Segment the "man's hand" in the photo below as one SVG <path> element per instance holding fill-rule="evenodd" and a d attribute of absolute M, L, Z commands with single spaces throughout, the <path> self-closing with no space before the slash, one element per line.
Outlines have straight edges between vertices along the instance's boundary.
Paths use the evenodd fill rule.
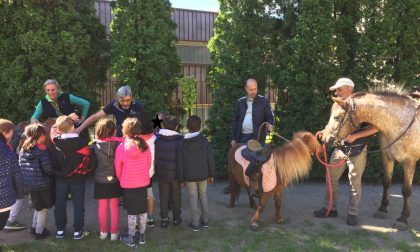
<path fill-rule="evenodd" d="M 318 131 L 317 133 L 316 131 L 315 137 L 319 139 L 322 139 L 323 133 L 323 131 Z"/>
<path fill-rule="evenodd" d="M 235 140 L 232 140 L 231 142 L 231 146 L 234 146 L 236 144 Z"/>
<path fill-rule="evenodd" d="M 274 126 L 268 123 L 267 122 L 266 127 L 269 132 L 272 132 L 274 127 Z"/>
<path fill-rule="evenodd" d="M 214 182 L 214 178 L 208 178 L 207 181 L 210 185 L 211 184 Z"/>

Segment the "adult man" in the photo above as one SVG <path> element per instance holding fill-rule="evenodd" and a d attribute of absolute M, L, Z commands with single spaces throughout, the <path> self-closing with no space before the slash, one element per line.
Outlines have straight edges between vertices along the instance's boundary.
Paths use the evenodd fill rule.
<path fill-rule="evenodd" d="M 379 131 L 370 124 L 362 123 L 359 129 L 354 132 L 348 137 L 344 146 L 338 147 L 335 148 L 330 159 L 330 164 L 337 164 L 344 157 L 345 161 L 342 165 L 336 168 L 329 168 L 330 177 L 332 188 L 332 208 L 327 216 L 327 207 L 324 207 L 314 212 L 315 217 L 321 218 L 330 217 L 337 217 L 337 212 L 336 208 L 339 185 L 339 180 L 347 166 L 349 170 L 349 178 L 350 186 L 347 224 L 353 226 L 357 225 L 358 221 L 358 209 L 361 197 L 361 179 L 366 165 L 367 145 L 370 140 L 370 137 Z M 335 91 L 335 95 L 339 98 L 345 99 L 351 96 L 353 92 L 354 84 L 352 80 L 347 78 L 340 78 L 334 85 L 330 87 L 330 91 Z M 329 189 L 327 185 L 327 189 L 325 199 L 325 206 L 328 206 L 329 202 Z M 321 139 L 324 131 L 318 131 L 315 136 Z"/>
<path fill-rule="evenodd" d="M 251 78 L 246 81 L 245 88 L 246 94 L 247 95 L 237 100 L 232 124 L 232 139 L 231 144 L 232 146 L 237 143 L 245 143 L 251 139 L 257 139 L 260 126 L 265 122 L 268 122 L 259 139 L 260 143 L 264 146 L 266 135 L 266 129 L 271 132 L 273 130 L 274 120 L 274 116 L 268 99 L 261 95 L 257 95 L 258 87 L 257 80 Z M 223 189 L 225 193 L 230 193 L 229 186 Z"/>
<path fill-rule="evenodd" d="M 136 113 L 144 110 L 144 106 L 138 100 L 134 100 L 130 86 L 121 86 L 117 91 L 117 99 L 112 101 L 104 108 L 91 116 L 84 121 L 82 125 L 75 130 L 75 132 L 80 133 L 84 129 L 103 116 L 112 114 L 115 117 L 117 129 L 117 136 L 122 137 L 122 125 L 123 121 L 127 118 L 136 116 Z"/>
<path fill-rule="evenodd" d="M 265 122 L 268 122 L 267 128 L 271 133 L 274 123 L 274 116 L 269 101 L 263 96 L 257 94 L 258 88 L 257 81 L 251 78 L 246 81 L 245 90 L 247 95 L 237 100 L 235 107 L 234 117 L 232 123 L 232 134 L 233 138 L 231 142 L 232 147 L 236 143 L 245 143 L 251 139 L 257 139 L 260 126 Z M 259 141 L 263 144 L 265 143 L 266 131 L 264 130 Z"/>

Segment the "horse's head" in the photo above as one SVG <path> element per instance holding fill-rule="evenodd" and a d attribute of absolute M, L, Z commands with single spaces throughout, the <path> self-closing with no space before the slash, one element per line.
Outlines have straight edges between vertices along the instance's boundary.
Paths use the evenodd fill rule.
<path fill-rule="evenodd" d="M 302 140 L 308 148 L 312 154 L 316 154 L 316 152 L 321 153 L 322 149 L 320 144 L 316 138 L 312 133 L 304 131 L 301 131 L 293 133 L 293 139 L 294 139 L 298 138 Z"/>
<path fill-rule="evenodd" d="M 358 123 L 355 116 L 356 110 L 356 106 L 352 98 L 345 100 L 336 97 L 332 97 L 333 101 L 335 102 L 332 107 L 330 116 L 329 121 L 325 128 L 323 132 L 322 140 L 327 144 L 333 144 L 337 146 L 343 145 L 346 140 L 350 135 L 353 132 L 357 129 L 360 123 Z"/>

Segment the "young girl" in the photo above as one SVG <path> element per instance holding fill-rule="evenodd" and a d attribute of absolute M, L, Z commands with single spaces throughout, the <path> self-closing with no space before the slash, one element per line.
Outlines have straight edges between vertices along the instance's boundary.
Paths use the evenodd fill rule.
<path fill-rule="evenodd" d="M 118 239 L 119 231 L 119 199 L 122 195 L 120 184 L 116 176 L 114 165 L 115 151 L 118 145 L 123 139 L 114 137 L 116 133 L 116 126 L 112 119 L 102 119 L 96 124 L 95 131 L 97 138 L 93 143 L 91 147 L 92 150 L 91 157 L 96 156 L 96 168 L 94 174 L 95 183 L 94 186 L 94 198 L 98 200 L 98 213 L 100 228 L 100 239 L 105 240 L 108 236 L 108 230 L 111 234 L 111 241 L 114 241 Z M 110 211 L 111 229 L 108 228 L 108 207 Z"/>
<path fill-rule="evenodd" d="M 32 232 L 34 235 L 36 240 L 48 237 L 50 233 L 45 227 L 48 211 L 53 205 L 50 183 L 49 174 L 51 174 L 51 164 L 48 151 L 45 145 L 47 131 L 44 126 L 40 124 L 31 124 L 26 127 L 24 133 L 25 137 L 19 155 L 19 164 L 22 170 L 22 174 L 25 187 L 29 190 L 32 206 L 35 209 L 32 226 Z"/>
<path fill-rule="evenodd" d="M 139 222 L 140 231 L 139 244 L 145 244 L 145 235 L 147 216 L 147 187 L 150 182 L 149 172 L 151 164 L 151 152 L 143 138 L 141 138 L 141 125 L 139 120 L 135 118 L 127 118 L 123 123 L 123 134 L 126 141 L 117 147 L 115 159 L 115 164 L 116 174 L 124 191 L 124 200 L 128 215 L 128 235 L 121 235 L 121 240 L 131 247 L 134 247 L 136 242 L 136 226 Z"/>
<path fill-rule="evenodd" d="M 24 192 L 21 170 L 20 169 L 16 155 L 12 149 L 8 142 L 9 142 L 13 134 L 14 124 L 8 120 L 4 119 L 0 119 L 0 193 L 0 230 L 3 229 L 7 221 L 12 206 L 16 201 L 17 197 L 19 199 L 23 198 Z"/>

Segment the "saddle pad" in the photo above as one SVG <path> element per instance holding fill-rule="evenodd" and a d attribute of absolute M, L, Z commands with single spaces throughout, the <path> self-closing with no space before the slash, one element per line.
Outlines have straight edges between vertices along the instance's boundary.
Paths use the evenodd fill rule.
<path fill-rule="evenodd" d="M 273 164 L 273 159 L 272 154 L 270 158 L 267 162 L 263 164 L 261 169 L 263 176 L 262 182 L 262 186 L 263 192 L 268 192 L 274 189 L 277 183 L 276 173 Z M 249 177 L 245 175 L 246 168 L 247 168 L 250 162 L 241 155 L 241 151 L 247 146 L 240 146 L 235 152 L 235 161 L 242 166 L 243 174 L 245 183 L 249 186 L 250 184 Z"/>

